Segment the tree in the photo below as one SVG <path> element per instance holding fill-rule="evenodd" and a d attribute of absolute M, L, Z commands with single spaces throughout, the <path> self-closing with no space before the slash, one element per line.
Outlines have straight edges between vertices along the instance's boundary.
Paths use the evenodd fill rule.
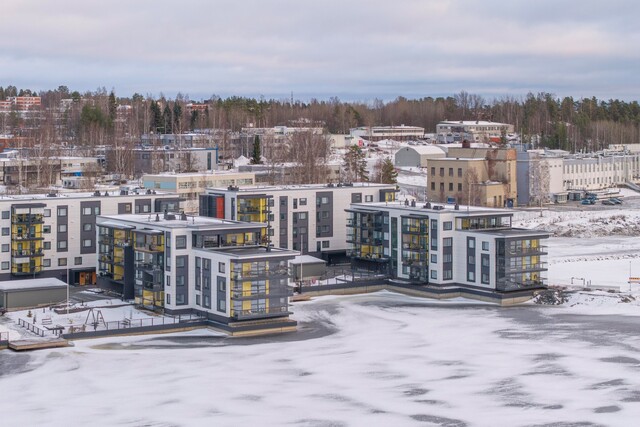
<path fill-rule="evenodd" d="M 251 160 L 251 164 L 262 164 L 261 155 L 261 146 L 260 139 L 259 135 L 255 135 L 254 140 L 253 147 L 253 151 Z"/>
<path fill-rule="evenodd" d="M 379 164 L 379 171 L 376 181 L 380 183 L 387 184 L 397 184 L 397 179 L 398 173 L 391 159 L 387 157 L 387 158 L 379 161 L 377 167 Z"/>
<path fill-rule="evenodd" d="M 348 182 L 365 182 L 369 180 L 365 155 L 361 148 L 357 145 L 350 146 L 345 155 L 343 164 L 345 175 L 345 180 Z"/>

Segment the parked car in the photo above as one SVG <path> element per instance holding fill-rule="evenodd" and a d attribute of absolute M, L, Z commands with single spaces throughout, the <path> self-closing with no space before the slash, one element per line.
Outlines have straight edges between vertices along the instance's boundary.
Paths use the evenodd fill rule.
<path fill-rule="evenodd" d="M 615 203 L 613 204 L 622 204 L 622 200 L 618 198 L 613 197 L 615 198 L 610 198 L 611 201 Z"/>
<path fill-rule="evenodd" d="M 602 200 L 602 204 L 604 205 L 608 205 L 610 206 L 615 205 L 617 204 L 613 202 L 613 201 L 609 199 L 604 199 L 606 200 Z"/>
<path fill-rule="evenodd" d="M 595 201 L 592 199 L 585 198 L 581 200 L 581 204 L 584 205 L 591 205 L 595 204 Z"/>

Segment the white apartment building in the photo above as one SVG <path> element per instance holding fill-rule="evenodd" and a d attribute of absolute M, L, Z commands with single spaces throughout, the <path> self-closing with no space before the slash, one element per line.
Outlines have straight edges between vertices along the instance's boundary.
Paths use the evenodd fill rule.
<path fill-rule="evenodd" d="M 200 196 L 200 215 L 225 219 L 268 223 L 269 227 L 268 238 L 274 247 L 290 249 L 325 259 L 330 263 L 343 258 L 346 251 L 346 213 L 344 209 L 352 203 L 390 202 L 395 200 L 396 186 L 385 184 L 355 183 L 351 185 L 321 185 L 267 186 L 239 188 L 215 188 L 207 189 L 206 193 Z"/>
<path fill-rule="evenodd" d="M 180 200 L 177 195 L 168 193 L 158 193 L 150 190 L 139 194 L 129 194 L 125 191 L 116 191 L 88 193 L 67 193 L 43 195 L 0 196 L 0 280 L 7 280 L 40 277 L 54 277 L 67 282 L 67 274 L 71 284 L 87 285 L 96 283 L 96 216 L 102 214 L 114 215 L 118 214 L 162 212 L 166 209 L 173 211 L 180 209 Z"/>
<path fill-rule="evenodd" d="M 198 212 L 199 201 L 198 196 L 205 191 L 208 187 L 249 186 L 255 184 L 255 172 L 219 171 L 211 171 L 206 173 L 175 173 L 147 174 L 142 177 L 142 181 L 145 188 L 175 193 L 184 199 L 183 207 L 186 213 L 194 213 Z"/>
<path fill-rule="evenodd" d="M 347 240 L 349 245 L 348 252 L 354 267 L 375 271 L 416 284 L 447 286 L 459 286 L 464 288 L 506 292 L 544 287 L 547 252 L 541 241 L 549 237 L 549 233 L 512 228 L 511 222 L 512 212 L 507 210 L 437 204 L 406 204 L 396 203 L 352 204 L 349 209 Z"/>

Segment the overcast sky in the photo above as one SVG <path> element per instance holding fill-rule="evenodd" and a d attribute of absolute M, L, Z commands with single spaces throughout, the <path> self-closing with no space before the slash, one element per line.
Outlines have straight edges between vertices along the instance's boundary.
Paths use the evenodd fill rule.
<path fill-rule="evenodd" d="M 103 0 L 3 0 L 0 6 L 0 85 L 41 90 L 66 85 L 73 90 L 115 89 L 117 95 L 128 96 L 135 92 L 173 97 L 179 91 L 197 101 L 213 94 L 274 98 L 320 99 L 336 96 L 343 100 L 393 99 L 399 96 L 414 97 L 450 95 L 464 90 L 489 97 L 543 91 L 561 96 L 640 99 L 640 0 L 314 0 Z"/>

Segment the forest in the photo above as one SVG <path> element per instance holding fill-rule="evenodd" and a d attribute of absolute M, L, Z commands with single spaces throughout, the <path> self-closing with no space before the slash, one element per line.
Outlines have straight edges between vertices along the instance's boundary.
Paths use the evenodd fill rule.
<path fill-rule="evenodd" d="M 336 97 L 323 100 L 266 99 L 235 96 L 224 98 L 213 95 L 208 99 L 196 102 L 207 106 L 202 110 L 190 110 L 186 105 L 192 102 L 187 95 L 179 94 L 173 99 L 135 93 L 129 97 L 118 97 L 115 92 L 100 88 L 92 92 L 71 91 L 65 86 L 38 92 L 9 85 L 0 89 L 0 101 L 15 96 L 29 95 L 40 96 L 42 100 L 41 114 L 25 116 L 13 112 L 0 115 L 0 133 L 37 137 L 38 141 L 67 141 L 79 146 L 90 146 L 110 143 L 115 138 L 135 139 L 146 133 L 180 133 L 208 129 L 236 132 L 247 126 L 259 127 L 292 126 L 325 127 L 328 133 L 346 134 L 353 127 L 403 125 L 424 127 L 427 133 L 435 131 L 436 124 L 443 120 L 486 120 L 513 124 L 525 143 L 534 139 L 538 146 L 575 152 L 590 152 L 605 148 L 610 144 L 640 143 L 640 106 L 637 101 L 610 99 L 560 97 L 544 92 L 487 99 L 482 96 L 464 91 L 445 97 L 425 97 L 414 99 L 399 97 L 391 101 L 355 102 L 342 101 Z M 126 106 L 126 114 L 117 114 L 121 106 Z"/>

